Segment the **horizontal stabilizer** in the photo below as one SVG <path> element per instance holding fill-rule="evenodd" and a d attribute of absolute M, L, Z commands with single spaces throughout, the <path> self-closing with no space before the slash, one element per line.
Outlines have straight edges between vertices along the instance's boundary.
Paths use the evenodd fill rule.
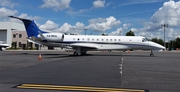
<path fill-rule="evenodd" d="M 13 16 L 9 16 L 9 17 L 18 19 L 24 21 L 32 21 L 32 20 L 21 18 Z"/>
<path fill-rule="evenodd" d="M 35 41 L 34 41 L 30 39 L 28 39 L 28 42 L 30 42 L 40 45 L 44 45 L 42 43 Z"/>

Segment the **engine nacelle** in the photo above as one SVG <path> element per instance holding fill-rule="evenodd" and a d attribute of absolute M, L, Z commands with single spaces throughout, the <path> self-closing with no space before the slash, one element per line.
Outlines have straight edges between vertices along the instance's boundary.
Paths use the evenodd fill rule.
<path fill-rule="evenodd" d="M 45 39 L 42 39 L 44 38 L 40 36 L 42 35 L 38 35 L 38 38 L 42 38 L 40 39 L 45 40 L 52 42 L 59 42 L 63 41 L 64 37 L 64 34 L 60 33 L 45 33 L 41 34 L 43 35 Z"/>

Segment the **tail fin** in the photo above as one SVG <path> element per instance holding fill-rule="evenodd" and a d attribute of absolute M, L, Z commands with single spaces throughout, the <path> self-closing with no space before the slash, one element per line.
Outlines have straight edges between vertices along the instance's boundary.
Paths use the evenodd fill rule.
<path fill-rule="evenodd" d="M 37 38 L 39 33 L 38 34 L 39 30 L 41 33 L 47 33 L 39 29 L 33 20 L 25 19 L 13 16 L 9 16 L 9 17 L 14 18 L 21 20 L 24 24 L 28 37 L 29 39 L 29 37 L 33 37 Z"/>

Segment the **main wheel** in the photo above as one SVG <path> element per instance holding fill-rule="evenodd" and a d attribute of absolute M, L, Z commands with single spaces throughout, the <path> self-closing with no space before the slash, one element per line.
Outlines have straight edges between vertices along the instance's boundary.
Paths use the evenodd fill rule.
<path fill-rule="evenodd" d="M 82 54 L 80 53 L 74 52 L 73 55 L 76 56 L 80 56 Z"/>
<path fill-rule="evenodd" d="M 76 56 L 79 54 L 76 52 L 74 52 L 73 55 Z"/>
<path fill-rule="evenodd" d="M 151 56 L 154 57 L 154 54 L 150 54 L 150 58 Z"/>

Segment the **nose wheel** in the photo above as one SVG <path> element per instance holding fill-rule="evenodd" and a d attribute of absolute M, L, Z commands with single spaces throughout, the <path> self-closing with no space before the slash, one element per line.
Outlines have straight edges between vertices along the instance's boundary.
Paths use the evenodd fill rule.
<path fill-rule="evenodd" d="M 150 57 L 154 57 L 153 51 L 151 49 Z"/>

